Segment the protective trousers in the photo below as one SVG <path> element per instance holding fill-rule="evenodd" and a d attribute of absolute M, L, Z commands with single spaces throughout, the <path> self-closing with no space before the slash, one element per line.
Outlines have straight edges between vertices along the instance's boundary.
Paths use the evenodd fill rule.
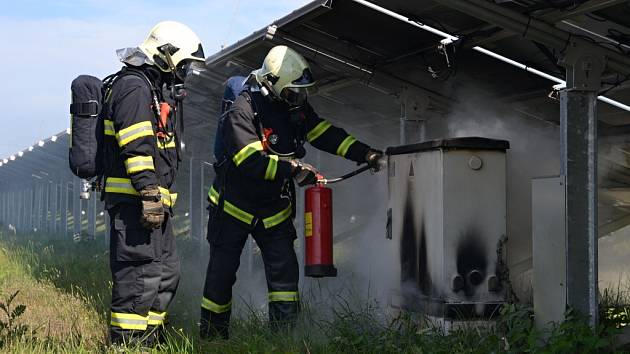
<path fill-rule="evenodd" d="M 113 281 L 111 309 L 110 336 L 112 344 L 121 344 L 138 343 L 145 346 L 152 346 L 160 339 L 167 315 L 167 309 L 175 294 L 180 276 L 180 265 L 170 218 L 167 213 L 161 228 L 153 230 L 144 229 L 140 224 L 141 206 L 126 204 L 119 204 L 110 210 L 110 267 Z"/>
<path fill-rule="evenodd" d="M 208 225 L 208 240 L 210 244 L 210 258 L 207 270 L 201 309 L 200 333 L 205 338 L 216 336 L 227 338 L 232 302 L 232 287 L 236 280 L 236 275 L 240 262 L 241 252 L 250 233 L 253 237 L 261 251 L 264 264 L 268 290 L 270 324 L 275 328 L 288 327 L 294 324 L 297 317 L 299 303 L 298 286 L 299 274 L 298 263 L 294 248 L 294 241 L 296 237 L 296 231 L 290 219 L 270 229 L 265 229 L 262 222 L 256 223 L 251 227 L 226 214 L 217 215 L 216 208 L 210 208 L 210 215 Z"/>

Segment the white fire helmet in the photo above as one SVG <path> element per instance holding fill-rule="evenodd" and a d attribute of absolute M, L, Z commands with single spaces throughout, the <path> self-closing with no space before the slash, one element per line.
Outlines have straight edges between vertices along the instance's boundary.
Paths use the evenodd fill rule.
<path fill-rule="evenodd" d="M 260 85 L 271 93 L 274 97 L 282 99 L 290 105 L 300 105 L 306 100 L 307 94 L 307 89 L 315 84 L 309 65 L 305 58 L 294 50 L 286 46 L 275 46 L 269 52 L 265 58 L 262 67 L 252 73 Z"/>
<path fill-rule="evenodd" d="M 161 70 L 165 72 L 171 72 L 182 79 L 192 71 L 196 70 L 201 71 L 205 69 L 205 58 L 201 42 L 197 35 L 187 26 L 181 23 L 173 21 L 163 21 L 154 26 L 143 43 L 139 45 L 139 49 Z"/>

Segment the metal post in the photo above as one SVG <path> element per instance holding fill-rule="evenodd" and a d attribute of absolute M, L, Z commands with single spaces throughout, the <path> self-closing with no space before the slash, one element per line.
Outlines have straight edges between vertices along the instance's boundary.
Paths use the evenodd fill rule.
<path fill-rule="evenodd" d="M 68 215 L 68 183 L 64 180 L 62 180 L 60 186 L 60 209 L 61 207 L 60 216 L 60 229 L 59 231 L 63 233 L 64 239 L 67 235 L 68 231 L 68 219 L 67 221 Z"/>
<path fill-rule="evenodd" d="M 92 192 L 90 199 L 86 200 L 87 218 L 87 233 L 89 237 L 97 238 L 95 233 L 96 229 L 95 224 L 96 226 L 96 196 Z"/>
<path fill-rule="evenodd" d="M 33 183 L 33 188 L 32 186 L 33 191 L 32 206 L 32 215 L 31 230 L 29 231 L 34 231 L 35 229 L 39 227 L 38 224 L 38 183 Z"/>
<path fill-rule="evenodd" d="M 41 199 L 42 201 L 41 206 L 42 208 L 41 213 L 42 217 L 41 222 L 41 229 L 42 231 L 47 233 L 48 231 L 48 182 L 42 182 L 41 191 L 41 195 L 42 195 Z"/>
<path fill-rule="evenodd" d="M 8 219 L 8 207 L 7 198 L 8 192 L 5 190 L 1 195 L 0 201 L 1 203 L 2 210 L 0 211 L 2 218 L 2 223 L 6 226 Z"/>
<path fill-rule="evenodd" d="M 50 181 L 45 182 L 43 193 L 44 191 L 44 223 L 45 229 L 47 234 L 50 234 L 51 230 L 51 224 L 50 222 L 51 218 L 50 214 L 51 206 L 50 200 L 51 185 Z"/>
<path fill-rule="evenodd" d="M 11 213 L 11 222 L 12 226 L 16 227 L 16 207 L 15 209 L 16 201 L 16 195 L 15 191 L 11 191 L 11 209 L 10 207 Z"/>
<path fill-rule="evenodd" d="M 194 234 L 193 230 L 194 228 L 193 205 L 193 193 L 194 195 L 193 188 L 193 158 L 191 153 L 189 160 L 189 177 L 188 196 L 189 202 L 188 211 L 189 225 L 190 235 L 191 239 L 194 238 Z"/>
<path fill-rule="evenodd" d="M 27 229 L 26 225 L 27 225 L 26 221 L 28 213 L 26 199 L 27 201 L 27 189 L 23 188 L 20 192 L 20 210 L 21 214 L 20 221 L 20 230 L 23 232 Z"/>
<path fill-rule="evenodd" d="M 34 188 L 35 187 L 31 186 L 28 191 L 28 222 L 27 226 L 29 234 L 31 232 L 32 232 L 34 225 Z"/>
<path fill-rule="evenodd" d="M 200 191 L 199 195 L 201 196 L 199 205 L 200 215 L 200 225 L 199 227 L 201 236 L 199 240 L 200 242 L 200 246 L 203 246 L 205 240 L 207 236 L 207 228 L 203 226 L 207 219 L 204 210 L 206 210 L 206 197 L 207 191 L 205 187 L 205 169 L 206 165 L 211 166 L 211 164 L 205 161 L 202 161 L 200 171 Z"/>
<path fill-rule="evenodd" d="M 199 196 L 197 192 L 202 188 L 195 184 L 201 180 L 199 178 L 195 178 L 195 174 L 198 165 L 203 165 L 203 160 L 197 165 L 191 155 L 189 166 L 189 208 L 190 234 L 191 239 L 197 238 L 200 240 L 203 238 L 200 226 L 202 211 L 195 207 L 199 205 L 198 200 Z"/>
<path fill-rule="evenodd" d="M 58 220 L 59 204 L 59 196 L 58 198 L 59 190 L 59 185 L 55 182 L 54 181 L 51 185 L 52 191 L 52 233 L 56 235 L 57 234 L 59 233 L 59 224 Z"/>
<path fill-rule="evenodd" d="M 597 191 L 598 187 L 597 174 L 597 93 L 601 86 L 601 76 L 604 66 L 603 59 L 570 43 L 568 53 L 562 63 L 567 69 L 567 88 L 560 93 L 561 157 L 561 172 L 565 179 L 566 196 L 567 268 L 567 305 L 578 312 L 589 317 L 590 326 L 596 326 L 598 319 L 597 211 Z"/>
<path fill-rule="evenodd" d="M 19 233 L 20 227 L 21 212 L 20 207 L 20 200 L 21 194 L 19 190 L 15 190 L 17 191 L 14 191 L 14 204 L 13 206 L 15 210 L 15 227 Z"/>
<path fill-rule="evenodd" d="M 5 200 L 5 195 L 6 195 L 4 191 L 0 191 L 0 222 L 1 224 L 5 224 L 6 223 L 6 219 L 5 215 L 6 211 Z"/>
<path fill-rule="evenodd" d="M 73 177 L 73 189 L 71 197 L 72 202 L 73 206 L 73 234 L 80 234 L 82 229 L 81 220 L 81 200 L 79 197 L 81 190 L 81 181 L 78 177 Z"/>

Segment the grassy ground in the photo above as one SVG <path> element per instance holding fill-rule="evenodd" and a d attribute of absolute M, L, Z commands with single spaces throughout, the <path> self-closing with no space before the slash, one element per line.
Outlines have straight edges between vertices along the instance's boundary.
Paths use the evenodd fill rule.
<path fill-rule="evenodd" d="M 24 262 L 23 253 L 10 251 L 4 247 L 0 247 L 0 299 L 5 299 L 18 291 L 13 303 L 25 305 L 26 309 L 24 314 L 20 318 L 20 323 L 27 326 L 31 331 L 35 331 L 40 339 L 39 343 L 32 343 L 34 347 L 40 347 L 45 353 L 47 347 L 59 345 L 84 348 L 89 351 L 101 347 L 104 339 L 105 327 L 101 316 L 89 304 L 89 300 L 82 294 L 73 290 L 67 291 L 59 289 L 50 281 L 38 281 L 31 274 L 27 265 L 28 261 Z M 14 345 L 7 348 L 9 352 L 21 352 L 20 345 Z"/>
<path fill-rule="evenodd" d="M 298 327 L 290 333 L 273 332 L 267 328 L 264 314 L 254 308 L 246 318 L 233 321 L 231 339 L 227 341 L 203 342 L 197 336 L 198 294 L 186 295 L 187 291 L 181 291 L 173 303 L 172 329 L 166 344 L 152 352 L 185 353 L 490 353 L 516 353 L 537 352 L 560 353 L 595 353 L 620 351 L 614 345 L 615 327 L 626 321 L 627 317 L 605 322 L 594 332 L 577 317 L 570 314 L 568 321 L 554 328 L 551 333 L 542 333 L 534 329 L 530 309 L 514 305 L 506 306 L 494 326 L 486 327 L 469 326 L 446 333 L 421 318 L 407 315 L 385 319 L 374 305 L 367 303 L 358 307 L 349 305 L 345 299 L 338 299 L 333 315 L 322 318 L 321 310 L 305 304 Z M 16 321 L 29 327 L 26 333 L 8 338 L 0 329 L 0 352 L 23 353 L 59 353 L 108 352 L 105 342 L 107 316 L 111 283 L 107 265 L 108 255 L 103 245 L 96 242 L 74 243 L 67 240 L 41 239 L 29 241 L 26 237 L 10 237 L 0 233 L 0 302 L 15 291 L 20 290 L 13 303 L 26 305 L 26 312 Z M 196 244 L 180 242 L 180 253 L 193 254 Z M 204 272 L 183 261 L 183 272 L 187 274 Z M 607 302 L 618 302 L 627 300 L 619 297 L 608 296 Z M 0 311 L 0 321 L 6 320 Z M 142 351 L 129 349 L 125 352 Z"/>

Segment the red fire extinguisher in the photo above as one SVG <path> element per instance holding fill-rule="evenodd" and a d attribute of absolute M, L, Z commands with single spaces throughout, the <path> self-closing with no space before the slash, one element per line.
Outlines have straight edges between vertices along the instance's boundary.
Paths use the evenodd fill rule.
<path fill-rule="evenodd" d="M 305 275 L 309 277 L 336 277 L 337 271 L 333 264 L 333 245 L 332 214 L 332 190 L 326 187 L 322 184 L 318 184 L 305 190 L 305 213 L 304 217 L 305 233 Z"/>
<path fill-rule="evenodd" d="M 305 213 L 304 217 L 305 245 L 305 276 L 312 277 L 337 277 L 337 271 L 333 263 L 333 210 L 332 189 L 325 187 L 326 184 L 339 182 L 368 170 L 369 166 L 364 166 L 352 172 L 340 177 L 332 179 L 325 179 L 321 176 L 318 176 L 318 184 L 305 190 Z"/>

